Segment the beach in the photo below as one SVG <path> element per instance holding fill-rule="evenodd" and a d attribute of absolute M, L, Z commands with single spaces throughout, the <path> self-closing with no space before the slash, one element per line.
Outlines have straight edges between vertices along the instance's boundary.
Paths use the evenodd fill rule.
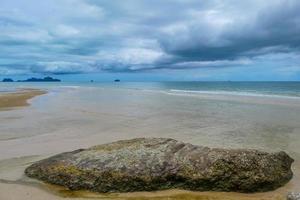
<path fill-rule="evenodd" d="M 300 99 L 296 97 L 283 97 L 263 95 L 240 95 L 229 93 L 216 93 L 179 92 L 175 90 L 160 90 L 149 88 L 133 86 L 103 85 L 98 86 L 88 85 L 71 85 L 39 86 L 31 87 L 36 90 L 22 90 L 11 93 L 1 93 L 0 101 L 11 103 L 3 103 L 0 114 L 0 199 L 34 199 L 47 199 L 51 200 L 62 199 L 119 199 L 212 199 L 285 199 L 287 192 L 297 191 L 300 185 L 300 105 Z M 274 191 L 262 193 L 248 194 L 216 192 L 194 192 L 178 190 L 172 190 L 153 192 L 145 192 L 118 194 L 96 194 L 83 191 L 75 192 L 68 191 L 63 188 L 44 184 L 25 177 L 24 170 L 27 166 L 36 161 L 58 153 L 115 141 L 122 139 L 128 139 L 138 137 L 167 137 L 194 144 L 212 147 L 231 148 L 244 148 L 257 149 L 270 152 L 283 150 L 296 160 L 293 165 L 294 177 L 287 185 Z"/>
<path fill-rule="evenodd" d="M 45 92 L 40 90 L 28 89 L 24 89 L 17 92 L 9 92 L 5 94 L 0 94 L 0 110 L 2 109 L 6 109 L 23 106 L 29 105 L 27 101 L 28 100 L 36 96 L 40 95 L 45 94 Z"/>
<path fill-rule="evenodd" d="M 300 200 L 300 0 L 212 0 L 122 0 L 0 0 L 0 200 L 210 200 Z"/>

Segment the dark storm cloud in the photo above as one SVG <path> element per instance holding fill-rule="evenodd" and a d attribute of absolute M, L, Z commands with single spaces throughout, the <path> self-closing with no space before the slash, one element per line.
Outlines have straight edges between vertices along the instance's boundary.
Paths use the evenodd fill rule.
<path fill-rule="evenodd" d="M 281 1 L 274 4 L 267 5 L 254 16 L 251 17 L 252 13 L 243 13 L 246 8 L 240 7 L 241 11 L 237 13 L 243 18 L 245 16 L 245 20 L 238 21 L 240 20 L 226 22 L 222 30 L 218 33 L 217 37 L 210 41 L 210 36 L 212 29 L 208 26 L 201 24 L 195 24 L 187 29 L 188 30 L 182 34 L 188 34 L 187 38 L 175 40 L 169 37 L 163 38 L 161 42 L 167 52 L 184 58 L 188 60 L 209 60 L 232 59 L 244 56 L 255 56 L 261 54 L 263 49 L 267 50 L 268 49 L 272 52 L 298 51 L 300 43 L 300 15 L 299 11 L 300 5 L 300 1 Z M 247 20 L 247 14 L 251 16 Z M 268 51 L 264 51 L 264 53 L 268 53 Z"/>
<path fill-rule="evenodd" d="M 154 70 L 209 68 L 240 66 L 245 66 L 262 61 L 261 57 L 266 56 L 271 59 L 272 55 L 283 54 L 281 62 L 285 65 L 299 65 L 294 59 L 288 59 L 289 55 L 299 55 L 300 43 L 300 1 L 294 0 L 272 0 L 267 1 L 255 0 L 238 1 L 234 0 L 163 0 L 155 0 L 151 1 L 143 0 L 112 1 L 100 0 L 47 0 L 43 1 L 29 0 L 2 0 L 0 11 L 0 67 L 3 73 L 11 73 L 8 71 L 19 73 L 45 73 L 62 74 L 106 71 L 119 72 L 130 72 Z"/>

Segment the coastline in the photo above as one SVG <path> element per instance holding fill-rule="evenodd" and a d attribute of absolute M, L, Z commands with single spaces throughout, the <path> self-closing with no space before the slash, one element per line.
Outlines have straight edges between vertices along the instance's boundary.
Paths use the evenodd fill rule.
<path fill-rule="evenodd" d="M 10 109 L 16 107 L 20 107 L 29 105 L 28 100 L 36 96 L 46 94 L 46 91 L 35 89 L 24 89 L 22 90 L 13 92 L 1 93 L 0 94 L 0 111 Z"/>

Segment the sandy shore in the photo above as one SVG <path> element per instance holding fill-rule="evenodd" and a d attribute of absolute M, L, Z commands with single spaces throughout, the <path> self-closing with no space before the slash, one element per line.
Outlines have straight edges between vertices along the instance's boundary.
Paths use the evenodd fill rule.
<path fill-rule="evenodd" d="M 23 89 L 25 90 L 15 91 L 17 92 L 6 93 L 0 94 L 0 110 L 5 109 L 11 109 L 9 108 L 24 106 L 29 105 L 27 101 L 32 98 L 39 95 L 45 94 L 46 92 L 41 90 L 29 89 Z"/>
<path fill-rule="evenodd" d="M 193 192 L 178 190 L 173 190 L 154 192 L 145 192 L 107 195 L 90 193 L 81 191 L 72 192 L 60 187 L 51 186 L 34 182 L 24 176 L 24 169 L 33 162 L 54 154 L 118 140 L 144 136 L 160 137 L 170 137 L 195 144 L 206 144 L 211 146 L 222 145 L 229 145 L 234 149 L 233 143 L 247 147 L 270 146 L 273 151 L 289 148 L 291 153 L 296 156 L 298 151 L 298 112 L 297 107 L 281 107 L 274 111 L 265 106 L 261 107 L 256 111 L 253 102 L 245 104 L 215 104 L 211 107 L 198 107 L 208 102 L 203 100 L 200 104 L 198 98 L 185 98 L 177 96 L 171 98 L 163 94 L 133 93 L 125 91 L 113 91 L 85 89 L 82 93 L 78 90 L 69 89 L 64 92 L 58 93 L 49 92 L 48 94 L 34 99 L 33 104 L 22 109 L 12 109 L 15 107 L 28 105 L 28 99 L 46 93 L 40 90 L 26 90 L 0 95 L 0 137 L 0 200 L 78 200 L 89 199 L 143 200 L 147 199 L 158 200 L 245 200 L 284 200 L 287 192 L 294 191 L 298 188 L 300 177 L 299 163 L 297 158 L 294 167 L 295 176 L 291 182 L 275 191 L 264 193 L 247 194 L 214 192 Z M 284 122 L 283 125 L 273 123 L 267 127 L 268 121 L 262 125 L 258 124 L 265 119 L 271 119 L 278 123 Z M 248 129 L 238 129 L 238 135 L 233 135 L 225 130 L 233 131 L 237 126 Z M 245 116 L 245 121 L 231 121 L 235 115 L 239 118 Z M 244 135 L 238 140 L 232 140 L 243 133 L 242 130 L 250 135 Z M 249 112 L 232 113 L 232 108 L 236 108 L 236 111 L 245 110 Z M 245 113 L 253 113 L 253 119 L 243 115 Z M 282 137 L 282 132 L 290 132 L 289 136 Z M 221 117 L 218 121 L 214 118 L 215 114 Z M 295 116 L 289 120 L 281 120 L 288 118 L 286 116 Z M 231 140 L 222 141 L 231 135 Z M 261 132 L 267 135 L 254 135 Z M 248 125 L 254 119 L 253 126 Z M 292 130 L 286 123 L 291 123 Z M 274 115 L 280 111 L 282 115 Z M 226 109 L 220 113 L 220 108 Z M 244 141 L 244 137 L 251 138 Z M 211 133 L 206 137 L 205 133 Z M 261 108 L 266 110 L 262 113 Z M 191 109 L 190 105 L 195 105 Z M 218 139 L 213 143 L 214 139 Z"/>

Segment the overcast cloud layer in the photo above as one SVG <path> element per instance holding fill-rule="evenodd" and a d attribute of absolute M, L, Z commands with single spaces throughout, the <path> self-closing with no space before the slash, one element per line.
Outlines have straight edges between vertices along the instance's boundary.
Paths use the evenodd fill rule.
<path fill-rule="evenodd" d="M 160 0 L 42 0 L 1 0 L 0 5 L 0 74 L 7 75 L 36 73 L 41 74 L 67 74 L 105 72 L 141 72 L 150 71 L 158 73 L 164 71 L 205 69 L 212 68 L 216 74 L 216 69 L 222 70 L 236 67 L 248 69 L 249 67 L 258 66 L 284 74 L 299 76 L 300 72 L 300 0 L 294 0 Z"/>

